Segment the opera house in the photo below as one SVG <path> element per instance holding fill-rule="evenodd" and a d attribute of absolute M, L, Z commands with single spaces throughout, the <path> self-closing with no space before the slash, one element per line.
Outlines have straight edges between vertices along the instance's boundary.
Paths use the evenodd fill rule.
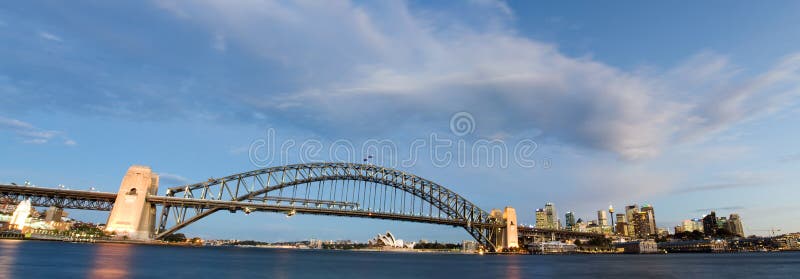
<path fill-rule="evenodd" d="M 402 239 L 396 239 L 391 232 L 387 231 L 384 235 L 379 234 L 368 242 L 370 246 L 376 246 L 398 248 L 413 248 L 416 243 L 414 242 L 405 243 Z"/>

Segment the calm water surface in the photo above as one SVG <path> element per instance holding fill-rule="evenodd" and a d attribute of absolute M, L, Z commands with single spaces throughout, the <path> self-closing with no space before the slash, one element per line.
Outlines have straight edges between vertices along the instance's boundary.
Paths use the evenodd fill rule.
<path fill-rule="evenodd" d="M 81 244 L 58 242 L 0 240 L 0 278 L 242 278 L 485 278 L 586 277 L 617 278 L 621 277 L 682 278 L 710 277 L 717 278 L 800 278 L 800 253 L 708 254 L 633 255 L 490 256 L 443 254 L 358 252 L 313 250 L 296 250 L 220 247 L 173 247 L 115 244 Z"/>

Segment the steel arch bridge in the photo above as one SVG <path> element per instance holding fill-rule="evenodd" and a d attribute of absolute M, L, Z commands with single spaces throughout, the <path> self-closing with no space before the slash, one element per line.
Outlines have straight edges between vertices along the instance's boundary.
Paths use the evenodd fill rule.
<path fill-rule="evenodd" d="M 148 202 L 163 205 L 155 237 L 159 240 L 196 221 L 220 210 L 251 212 L 257 211 L 280 212 L 288 214 L 309 214 L 372 218 L 429 223 L 462 227 L 474 238 L 490 250 L 496 250 L 495 233 L 504 225 L 498 216 L 492 216 L 455 192 L 429 180 L 402 171 L 369 164 L 341 163 L 314 163 L 281 166 L 261 169 L 219 178 L 212 178 L 205 182 L 169 188 L 164 196 L 148 196 Z"/>

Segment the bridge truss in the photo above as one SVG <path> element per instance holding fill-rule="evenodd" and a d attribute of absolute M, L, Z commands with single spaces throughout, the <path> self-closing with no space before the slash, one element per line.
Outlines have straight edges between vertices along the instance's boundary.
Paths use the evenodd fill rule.
<path fill-rule="evenodd" d="M 311 163 L 267 168 L 220 178 L 212 178 L 205 182 L 169 188 L 164 196 L 148 196 L 148 202 L 162 205 L 156 238 L 162 238 L 200 219 L 220 210 L 251 212 L 257 211 L 280 212 L 288 214 L 314 214 L 387 219 L 457 226 L 462 227 L 474 238 L 488 249 L 495 250 L 494 233 L 503 224 L 458 194 L 429 180 L 397 170 L 369 164 L 337 163 Z"/>
<path fill-rule="evenodd" d="M 6 185 L 0 185 L 0 204 L 16 204 L 25 199 L 30 199 L 31 205 L 35 206 L 48 207 L 53 206 L 61 208 L 66 208 L 90 210 L 111 211 L 117 194 L 91 191 L 56 189 L 28 186 Z"/>

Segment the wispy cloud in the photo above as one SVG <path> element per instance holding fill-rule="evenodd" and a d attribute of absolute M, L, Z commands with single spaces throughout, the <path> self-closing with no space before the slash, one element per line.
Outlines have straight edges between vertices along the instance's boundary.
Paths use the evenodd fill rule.
<path fill-rule="evenodd" d="M 788 55 L 762 74 L 748 76 L 725 56 L 707 50 L 689 58 L 678 66 L 659 73 L 629 72 L 591 59 L 567 56 L 552 45 L 520 36 L 511 28 L 512 17 L 508 8 L 486 8 L 491 18 L 507 20 L 473 23 L 460 22 L 455 18 L 427 17 L 403 4 L 362 5 L 346 2 L 323 4 L 259 2 L 237 3 L 168 1 L 167 9 L 181 11 L 179 17 L 208 25 L 209 29 L 242 46 L 271 63 L 275 62 L 304 74 L 304 86 L 266 99 L 262 94 L 239 94 L 237 100 L 258 111 L 272 111 L 277 115 L 304 115 L 302 122 L 339 127 L 346 133 L 378 127 L 397 127 L 389 124 L 413 121 L 403 116 L 413 114 L 415 120 L 443 119 L 442 114 L 468 110 L 482 120 L 481 132 L 492 134 L 501 131 L 516 133 L 533 129 L 543 130 L 545 135 L 575 145 L 613 152 L 626 159 L 648 158 L 659 155 L 666 146 L 704 139 L 748 119 L 777 111 L 797 101 L 800 84 L 800 55 Z M 496 1 L 474 1 L 479 8 Z M 333 39 L 328 34 L 341 34 Z M 338 117 L 325 117 L 334 112 Z"/>
<path fill-rule="evenodd" d="M 62 41 L 61 37 L 58 36 L 48 32 L 41 31 L 40 33 L 39 31 L 39 36 L 44 39 L 57 42 L 62 42 Z"/>
<path fill-rule="evenodd" d="M 710 184 L 678 189 L 674 192 L 679 193 L 686 193 L 706 191 L 731 189 L 749 187 L 757 185 L 753 183 L 733 182 L 735 183 L 728 183 Z"/>
<path fill-rule="evenodd" d="M 19 65 L 56 64 L 64 67 L 40 76 L 77 76 L 74 82 L 43 80 L 31 83 L 27 77 L 11 77 L 9 82 L 19 86 L 25 103 L 124 117 L 199 117 L 220 114 L 219 119 L 250 122 L 281 122 L 306 127 L 337 127 L 333 129 L 319 129 L 324 133 L 354 136 L 396 131 L 398 126 L 418 126 L 449 118 L 454 111 L 469 111 L 480 121 L 476 132 L 486 137 L 503 132 L 511 136 L 539 129 L 543 137 L 579 147 L 608 152 L 629 160 L 656 157 L 674 145 L 705 140 L 747 120 L 774 113 L 798 102 L 800 91 L 800 54 L 789 54 L 760 72 L 742 68 L 725 55 L 706 50 L 676 63 L 675 67 L 650 71 L 627 70 L 592 58 L 565 54 L 556 45 L 523 36 L 516 28 L 513 11 L 502 1 L 477 0 L 458 7 L 468 12 L 459 14 L 430 10 L 403 2 L 355 2 L 192 1 L 162 0 L 156 5 L 185 23 L 206 31 L 198 37 L 209 39 L 204 51 L 223 51 L 247 62 L 252 73 L 198 71 L 219 66 L 218 61 L 203 60 L 207 53 L 187 55 L 193 61 L 176 61 L 183 56 L 130 53 L 148 48 L 99 45 L 115 52 L 102 59 L 87 60 L 82 55 L 66 56 L 58 63 L 33 57 Z M 136 59 L 155 56 L 147 64 L 177 68 L 170 72 L 201 76 L 198 88 L 183 91 L 180 79 L 151 69 L 136 70 L 116 68 L 96 61 Z M 130 45 L 143 46 L 158 40 L 128 32 Z M 41 39 L 62 40 L 55 34 L 40 31 Z M 262 112 L 267 120 L 252 118 L 253 112 Z M 118 26 L 112 31 L 125 33 L 125 26 Z M 108 74 L 124 78 L 107 79 Z M 79 84 L 92 84 L 88 90 Z"/>
<path fill-rule="evenodd" d="M 183 176 L 177 174 L 165 173 L 161 172 L 163 173 L 159 173 L 159 176 L 160 184 L 167 185 L 174 185 L 187 184 L 191 182 L 189 179 Z"/>
<path fill-rule="evenodd" d="M 0 131 L 4 130 L 12 133 L 21 139 L 22 142 L 30 144 L 44 144 L 49 142 L 55 138 L 59 138 L 63 140 L 65 145 L 72 146 L 78 144 L 75 141 L 65 136 L 63 132 L 54 130 L 46 130 L 36 127 L 30 123 L 15 119 L 7 118 L 0 116 Z"/>
<path fill-rule="evenodd" d="M 792 153 L 794 154 L 789 154 L 781 157 L 778 161 L 781 163 L 791 163 L 800 161 L 800 153 Z"/>
<path fill-rule="evenodd" d="M 768 172 L 756 172 L 740 171 L 742 172 L 727 173 L 720 175 L 718 179 L 725 181 L 725 182 L 700 185 L 682 188 L 677 188 L 671 193 L 676 194 L 710 191 L 716 191 L 734 189 L 756 187 L 767 187 L 772 186 L 775 181 L 779 181 L 782 177 L 780 175 Z"/>
<path fill-rule="evenodd" d="M 695 212 L 701 212 L 720 211 L 729 211 L 742 210 L 746 208 L 744 206 L 734 205 L 735 206 L 731 206 L 712 208 L 707 208 L 697 209 L 693 211 Z"/>

